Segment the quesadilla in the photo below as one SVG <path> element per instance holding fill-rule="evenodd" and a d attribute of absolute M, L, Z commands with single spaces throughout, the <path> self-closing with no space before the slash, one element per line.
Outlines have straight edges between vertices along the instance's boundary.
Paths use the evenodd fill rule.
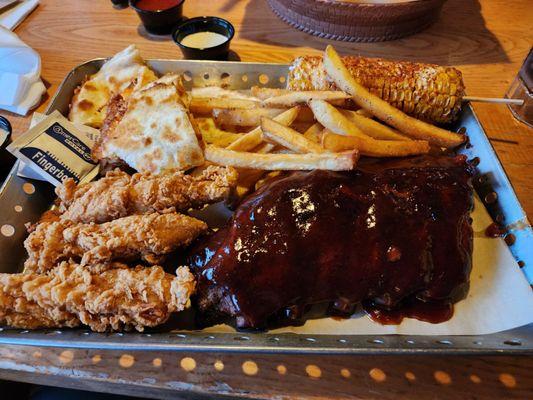
<path fill-rule="evenodd" d="M 187 109 L 188 97 L 183 87 L 180 76 L 176 74 L 168 74 L 138 90 L 134 91 L 127 100 L 118 95 L 113 98 L 108 107 L 109 111 L 101 131 L 100 139 L 93 149 L 93 157 L 101 161 L 110 162 L 122 161 L 132 168 L 140 172 L 159 173 L 168 169 L 175 169 L 186 170 L 204 163 L 203 151 L 200 146 L 200 135 Z"/>
<path fill-rule="evenodd" d="M 134 45 L 130 45 L 106 62 L 98 72 L 87 79 L 76 91 L 72 100 L 69 116 L 70 121 L 91 126 L 97 128 L 101 128 L 106 112 L 107 104 L 113 95 L 119 94 L 126 99 L 133 91 L 157 79 L 155 73 L 145 65 L 139 51 Z"/>

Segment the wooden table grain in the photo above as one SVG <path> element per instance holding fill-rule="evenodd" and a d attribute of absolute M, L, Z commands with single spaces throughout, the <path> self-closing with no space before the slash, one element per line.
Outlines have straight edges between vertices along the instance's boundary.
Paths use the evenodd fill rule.
<path fill-rule="evenodd" d="M 238 397 L 302 399 L 315 398 L 405 399 L 440 398 L 527 398 L 533 395 L 533 364 L 530 357 L 505 357 L 349 356 L 293 357 L 280 361 L 279 356 L 263 355 L 248 365 L 255 374 L 245 374 L 242 357 L 226 354 L 160 354 L 156 352 L 136 352 L 127 356 L 113 351 L 100 352 L 71 349 L 45 349 L 28 346 L 8 347 L 0 347 L 0 377 L 73 387 L 165 398 L 188 397 L 193 392 L 204 398 L 215 393 Z M 264 0 L 186 0 L 184 10 L 185 16 L 216 15 L 230 20 L 237 30 L 231 47 L 241 61 L 287 62 L 297 55 L 319 54 L 328 43 L 333 43 L 341 53 L 455 65 L 462 70 L 469 95 L 492 97 L 502 97 L 517 73 L 533 42 L 531 0 L 449 0 L 444 7 L 440 20 L 425 32 L 393 42 L 365 44 L 334 42 L 314 37 L 293 29 L 275 17 Z M 42 56 L 42 77 L 47 87 L 47 97 L 37 110 L 42 111 L 64 77 L 71 68 L 88 59 L 112 55 L 132 43 L 137 44 L 145 58 L 182 58 L 180 51 L 168 37 L 152 37 L 146 34 L 132 9 L 114 9 L 109 0 L 41 0 L 41 4 L 15 31 L 21 38 Z M 528 215 L 533 215 L 533 130 L 516 121 L 504 105 L 476 104 L 475 109 L 513 184 L 519 198 Z M 28 128 L 30 118 L 2 112 L 13 123 L 15 137 Z"/>

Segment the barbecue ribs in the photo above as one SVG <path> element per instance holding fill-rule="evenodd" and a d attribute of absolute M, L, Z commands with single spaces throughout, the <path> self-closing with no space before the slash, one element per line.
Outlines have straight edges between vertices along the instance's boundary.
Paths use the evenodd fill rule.
<path fill-rule="evenodd" d="M 274 324 L 291 324 L 310 304 L 325 303 L 348 314 L 361 302 L 383 310 L 404 310 L 416 300 L 424 306 L 424 312 L 418 315 L 411 310 L 407 315 L 424 319 L 432 305 L 450 305 L 463 297 L 467 290 L 471 267 L 472 237 L 470 213 L 472 206 L 471 168 L 464 157 L 424 156 L 413 158 L 361 165 L 357 171 L 344 173 L 320 171 L 296 172 L 268 183 L 242 203 L 226 227 L 196 244 L 188 259 L 198 281 L 197 303 L 202 313 L 216 319 L 234 317 L 238 328 L 264 328 Z"/>

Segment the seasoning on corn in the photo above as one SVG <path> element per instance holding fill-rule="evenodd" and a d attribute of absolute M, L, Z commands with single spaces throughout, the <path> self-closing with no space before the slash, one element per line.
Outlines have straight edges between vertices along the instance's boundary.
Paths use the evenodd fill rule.
<path fill-rule="evenodd" d="M 465 90 L 461 72 L 454 68 L 435 65 L 400 61 L 392 61 L 374 58 L 349 56 L 343 57 L 343 61 L 354 78 L 372 92 L 402 111 L 414 117 L 434 123 L 449 123 L 455 121 L 460 112 L 462 100 Z M 291 90 L 336 90 L 335 84 L 328 77 L 323 67 L 321 56 L 303 56 L 295 59 L 291 65 L 287 84 L 287 88 Z"/>

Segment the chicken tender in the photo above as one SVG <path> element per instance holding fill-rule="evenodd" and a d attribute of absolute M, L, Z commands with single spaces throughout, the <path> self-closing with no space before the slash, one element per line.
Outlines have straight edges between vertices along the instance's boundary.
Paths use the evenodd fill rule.
<path fill-rule="evenodd" d="M 72 179 L 68 179 L 55 190 L 61 202 L 60 207 L 63 219 L 86 223 L 92 222 L 101 223 L 130 215 L 154 212 L 161 212 L 183 211 L 192 208 L 198 208 L 207 204 L 225 200 L 229 195 L 232 188 L 236 186 L 237 174 L 235 170 L 227 167 L 209 166 L 197 176 L 187 175 L 180 171 L 167 171 L 158 175 L 137 173 L 131 176 L 119 170 L 108 172 L 104 178 L 86 184 L 76 185 Z"/>
<path fill-rule="evenodd" d="M 187 246 L 208 228 L 204 222 L 185 215 L 174 213 L 161 214 L 152 213 L 143 215 L 135 215 L 117 219 L 103 224 L 81 224 L 66 220 L 41 223 L 29 236 L 24 243 L 29 256 L 25 264 L 25 272 L 34 272 L 43 273 L 55 267 L 59 261 L 74 259 L 81 259 L 81 265 L 88 265 L 107 262 L 114 260 L 131 260 L 142 258 L 150 264 L 156 264 L 162 261 L 164 256 L 179 248 Z"/>
<path fill-rule="evenodd" d="M 102 266 L 97 273 L 71 261 L 64 261 L 46 274 L 0 274 L 0 324 L 6 324 L 13 327 L 26 329 L 76 327 L 83 324 L 98 332 L 136 329 L 143 332 L 144 327 L 153 327 L 164 323 L 172 313 L 181 311 L 189 306 L 189 299 L 195 288 L 194 278 L 187 267 L 178 267 L 176 276 L 166 273 L 160 266 L 128 268 L 125 264 L 118 264 Z"/>

